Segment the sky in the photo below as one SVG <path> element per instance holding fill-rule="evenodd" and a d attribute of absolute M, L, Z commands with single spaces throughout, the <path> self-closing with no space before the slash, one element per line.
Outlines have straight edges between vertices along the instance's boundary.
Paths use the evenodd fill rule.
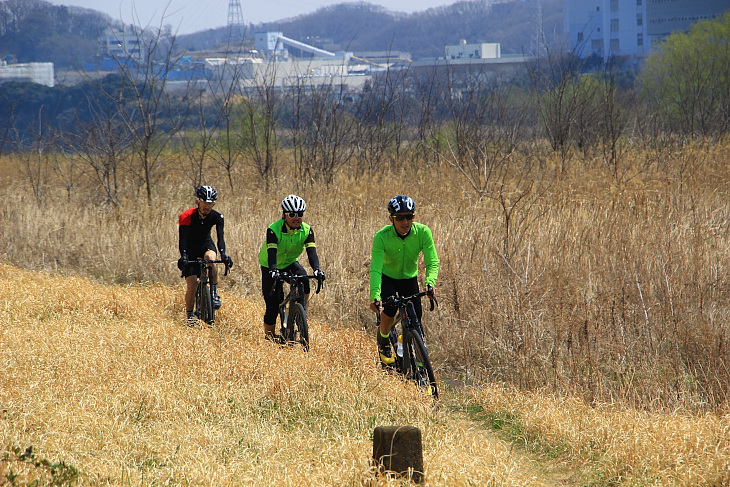
<path fill-rule="evenodd" d="M 208 29 L 226 26 L 228 21 L 228 9 L 230 0 L 50 0 L 52 4 L 85 7 L 109 14 L 113 19 L 144 26 L 157 27 L 161 25 L 171 25 L 173 33 L 186 34 Z M 349 2 L 353 0 L 240 0 L 244 24 L 275 21 L 313 12 L 319 8 L 330 5 Z M 368 3 L 384 6 L 390 10 L 410 13 L 455 3 L 458 0 L 368 0 Z"/>

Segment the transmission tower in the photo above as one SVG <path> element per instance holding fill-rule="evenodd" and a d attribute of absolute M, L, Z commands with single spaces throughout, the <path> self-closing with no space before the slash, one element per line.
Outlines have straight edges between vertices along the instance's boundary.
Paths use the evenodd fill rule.
<path fill-rule="evenodd" d="M 535 50 L 534 55 L 539 57 L 544 54 L 545 46 L 544 30 L 543 17 L 542 0 L 537 0 L 536 25 L 536 31 Z"/>
<path fill-rule="evenodd" d="M 243 43 L 243 33 L 244 29 L 242 8 L 240 0 L 230 0 L 228 10 L 228 28 L 229 42 L 239 44 Z"/>

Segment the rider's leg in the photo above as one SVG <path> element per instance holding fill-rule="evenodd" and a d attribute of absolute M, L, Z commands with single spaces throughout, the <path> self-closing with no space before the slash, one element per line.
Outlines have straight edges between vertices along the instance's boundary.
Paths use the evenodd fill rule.
<path fill-rule="evenodd" d="M 218 267 L 214 264 L 209 264 L 210 273 L 211 293 L 211 297 L 215 308 L 218 309 L 221 307 L 221 301 L 218 295 Z M 217 255 L 214 250 L 207 250 L 204 255 L 204 259 L 209 260 L 216 260 Z"/>
<path fill-rule="evenodd" d="M 210 273 L 211 277 L 211 283 L 217 286 L 218 282 L 218 267 L 214 264 L 209 264 Z M 217 256 L 216 252 L 213 250 L 207 250 L 204 255 L 204 260 L 216 260 Z"/>
<path fill-rule="evenodd" d="M 274 324 L 270 325 L 264 322 L 264 327 L 265 335 L 268 336 L 273 337 L 275 333 L 275 326 Z"/>
<path fill-rule="evenodd" d="M 385 312 L 381 312 L 381 319 L 378 331 L 377 342 L 380 359 L 383 364 L 387 366 L 391 365 L 395 362 L 395 358 L 393 355 L 389 337 L 390 330 L 394 321 L 394 317 L 389 316 Z"/>
<path fill-rule="evenodd" d="M 394 317 L 395 316 L 391 317 L 384 313 L 381 313 L 381 318 L 379 331 L 380 331 L 381 336 L 388 336 L 394 321 Z"/>
<path fill-rule="evenodd" d="M 275 282 L 270 276 L 269 270 L 263 266 L 261 267 L 262 277 L 262 292 L 265 303 L 265 312 L 263 320 L 263 325 L 265 336 L 272 338 L 275 336 L 275 329 L 279 306 L 281 299 L 281 284 L 278 284 L 273 290 Z"/>
<path fill-rule="evenodd" d="M 194 302 L 197 285 L 197 276 L 194 274 L 186 277 L 186 284 L 185 301 L 186 311 L 189 313 L 193 312 L 194 306 Z"/>

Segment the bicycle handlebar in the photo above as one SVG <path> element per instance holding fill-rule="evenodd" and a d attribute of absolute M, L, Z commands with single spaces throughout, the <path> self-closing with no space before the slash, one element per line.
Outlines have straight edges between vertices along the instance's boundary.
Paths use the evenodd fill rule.
<path fill-rule="evenodd" d="M 402 303 L 428 295 L 430 293 L 427 291 L 422 291 L 411 296 L 403 297 L 397 297 L 394 295 L 390 296 L 384 300 L 393 305 L 399 307 Z M 438 302 L 435 296 L 429 296 L 430 302 L 430 311 L 433 311 L 435 309 L 435 305 L 438 305 Z"/>
<path fill-rule="evenodd" d="M 438 302 L 435 296 L 429 296 L 429 291 L 427 289 L 426 291 L 422 291 L 411 296 L 403 297 L 399 297 L 392 295 L 384 300 L 382 300 L 399 307 L 410 300 L 416 299 L 425 296 L 429 297 L 430 301 L 430 311 L 433 311 L 438 304 Z M 378 310 L 376 324 L 379 325 L 381 320 L 381 312 Z"/>
<path fill-rule="evenodd" d="M 225 262 L 227 261 L 219 260 L 195 259 L 197 260 L 184 260 L 183 262 L 185 267 L 190 264 L 198 265 L 202 267 L 206 265 L 211 264 L 223 263 L 225 266 L 225 271 L 224 276 L 228 275 L 230 270 L 230 266 Z M 183 275 L 184 277 L 184 270 Z"/>
<path fill-rule="evenodd" d="M 315 294 L 319 293 L 322 287 L 323 279 L 321 276 L 309 275 L 301 275 L 281 272 L 278 279 L 274 281 L 270 294 L 273 294 L 276 288 L 276 284 L 280 281 L 282 282 L 286 282 L 290 284 L 294 284 L 298 281 L 301 281 L 305 279 L 317 279 L 317 288 Z"/>

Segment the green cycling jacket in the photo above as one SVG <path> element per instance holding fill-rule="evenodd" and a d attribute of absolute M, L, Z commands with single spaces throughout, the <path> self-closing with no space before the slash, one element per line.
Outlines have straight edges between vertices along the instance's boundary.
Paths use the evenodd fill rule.
<path fill-rule="evenodd" d="M 408 279 L 418 276 L 418 262 L 419 254 L 423 253 L 426 268 L 425 285 L 435 285 L 438 274 L 439 262 L 431 231 L 428 226 L 414 221 L 408 235 L 404 238 L 400 237 L 392 224 L 384 227 L 375 234 L 373 240 L 370 269 L 370 300 L 380 299 L 382 275 L 395 279 Z"/>
<path fill-rule="evenodd" d="M 266 268 L 270 268 L 268 254 L 268 249 L 276 249 L 276 268 L 281 269 L 285 268 L 295 262 L 302 253 L 305 248 L 316 247 L 310 225 L 302 222 L 300 227 L 296 229 L 290 229 L 282 218 L 268 226 L 267 234 L 271 235 L 272 231 L 276 238 L 267 237 L 267 241 L 263 244 L 259 254 L 259 261 L 260 265 Z"/>

